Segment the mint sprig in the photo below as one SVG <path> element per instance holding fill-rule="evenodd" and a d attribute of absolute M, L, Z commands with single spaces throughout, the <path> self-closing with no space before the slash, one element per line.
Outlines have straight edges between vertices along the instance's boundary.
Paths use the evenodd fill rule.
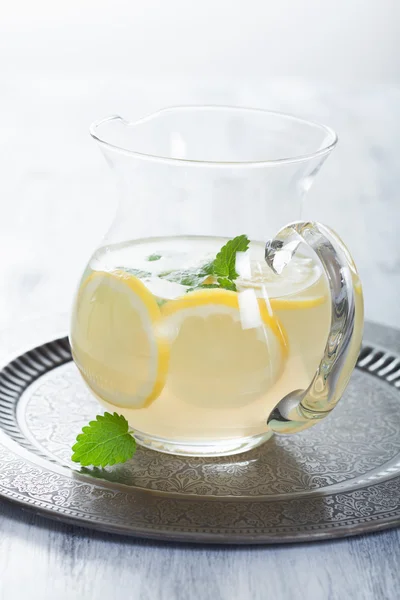
<path fill-rule="evenodd" d="M 232 291 L 237 291 L 236 285 L 234 281 L 233 280 L 226 277 L 222 277 L 217 279 L 218 283 L 218 287 Z"/>
<path fill-rule="evenodd" d="M 238 252 L 243 252 L 247 251 L 250 241 L 246 235 L 242 234 L 228 241 L 218 252 L 215 259 L 199 267 L 192 269 L 160 272 L 155 276 L 168 281 L 177 283 L 188 287 L 187 292 L 208 288 L 219 288 L 236 291 L 236 286 L 235 281 L 238 277 L 236 270 L 236 256 Z M 152 277 L 151 273 L 143 270 L 133 269 L 127 271 L 134 276 L 141 278 Z M 159 260 L 163 257 L 159 254 L 153 254 L 146 258 L 151 262 Z"/>
<path fill-rule="evenodd" d="M 236 270 L 236 258 L 237 252 L 244 252 L 248 249 L 250 242 L 245 233 L 230 240 L 222 247 L 213 261 L 202 267 L 204 275 L 211 276 L 217 281 L 205 284 L 199 281 L 195 286 L 190 288 L 189 292 L 195 289 L 199 289 L 211 287 L 227 289 L 227 290 L 236 291 L 236 286 L 235 281 L 238 277 Z"/>
<path fill-rule="evenodd" d="M 96 420 L 92 421 L 86 426 L 82 428 L 82 433 L 77 436 L 76 442 L 72 448 L 73 451 L 72 460 L 84 466 L 104 467 L 113 465 L 117 463 L 123 463 L 132 458 L 136 451 L 136 442 L 130 430 L 127 420 L 121 415 L 106 412 L 104 415 L 97 415 Z"/>
<path fill-rule="evenodd" d="M 208 273 L 204 270 L 203 266 L 199 268 L 190 270 L 180 270 L 162 273 L 157 276 L 171 282 L 175 282 L 185 286 L 197 287 L 208 277 Z"/>
<path fill-rule="evenodd" d="M 236 262 L 236 256 L 237 252 L 243 252 L 247 251 L 250 242 L 246 235 L 240 235 L 227 242 L 221 249 L 214 260 L 213 267 L 213 273 L 218 277 L 225 278 L 234 281 L 238 276 L 235 268 Z"/>

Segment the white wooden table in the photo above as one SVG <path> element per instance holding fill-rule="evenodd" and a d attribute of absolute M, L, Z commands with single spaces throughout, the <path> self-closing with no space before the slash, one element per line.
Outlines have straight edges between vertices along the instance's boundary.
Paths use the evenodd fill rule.
<path fill-rule="evenodd" d="M 316 217 L 334 226 L 351 246 L 363 278 L 368 318 L 400 327 L 400 237 L 398 232 L 400 175 L 400 87 L 373 87 L 349 91 L 283 80 L 271 84 L 243 82 L 240 87 L 231 83 L 177 82 L 156 83 L 109 77 L 72 77 L 56 81 L 43 75 L 25 73 L 5 82 L 0 80 L 0 104 L 3 116 L 0 139 L 1 188 L 0 193 L 0 327 L 6 327 L 36 315 L 68 311 L 75 283 L 84 263 L 110 222 L 114 201 L 107 167 L 87 133 L 88 124 L 98 117 L 117 112 L 133 119 L 166 105 L 188 103 L 226 103 L 280 109 L 327 122 L 339 131 L 341 144 L 324 167 L 309 196 L 308 208 L 315 208 Z M 219 600 L 280 598 L 385 600 L 399 598 L 400 532 L 396 530 L 352 539 L 307 545 L 248 548 L 192 547 L 140 541 L 104 535 L 44 520 L 5 502 L 0 502 L 0 600 L 94 599 L 99 600 L 124 597 L 154 600 L 206 599 Z"/>
<path fill-rule="evenodd" d="M 271 547 L 214 547 L 165 544 L 121 538 L 51 522 L 19 509 L 5 502 L 0 502 L 0 599 L 65 600 L 85 599 L 108 600 L 121 597 L 144 600 L 264 600 L 268 598 L 306 600 L 342 600 L 346 598 L 365 600 L 396 600 L 399 591 L 400 530 L 329 542 Z"/>

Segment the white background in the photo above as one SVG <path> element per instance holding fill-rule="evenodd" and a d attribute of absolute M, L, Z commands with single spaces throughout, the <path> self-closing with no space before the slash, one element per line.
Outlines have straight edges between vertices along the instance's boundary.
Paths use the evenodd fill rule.
<path fill-rule="evenodd" d="M 106 164 L 86 131 L 93 120 L 115 112 L 132 119 L 172 104 L 209 103 L 241 105 L 282 110 L 329 124 L 339 132 L 340 144 L 321 171 L 308 197 L 307 213 L 335 227 L 350 247 L 359 266 L 365 289 L 367 317 L 388 324 L 400 326 L 400 243 L 398 229 L 400 221 L 400 55 L 397 41 L 400 37 L 400 3 L 396 0 L 303 0 L 192 1 L 186 0 L 142 1 L 71 0 L 67 3 L 44 0 L 0 2 L 0 209 L 0 327 L 33 314 L 68 310 L 76 281 L 90 253 L 109 225 L 115 202 Z"/>
<path fill-rule="evenodd" d="M 66 1 L 42 0 L 3 0 L 1 4 L 1 34 L 0 46 L 8 56 L 9 67 L 25 71 L 36 70 L 75 74 L 90 71 L 101 75 L 104 70 L 123 73 L 126 77 L 167 75 L 217 77 L 231 76 L 238 78 L 292 75 L 314 78 L 377 81 L 397 80 L 399 76 L 400 56 L 397 40 L 400 32 L 400 8 L 397 0 L 174 0 L 72 0 Z"/>

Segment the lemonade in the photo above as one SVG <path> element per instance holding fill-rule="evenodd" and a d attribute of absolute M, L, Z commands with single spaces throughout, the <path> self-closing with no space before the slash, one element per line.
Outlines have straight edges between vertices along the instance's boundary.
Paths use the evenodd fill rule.
<path fill-rule="evenodd" d="M 228 239 L 192 236 L 155 238 L 102 247 L 96 252 L 84 274 L 76 297 L 72 316 L 71 343 L 74 359 L 87 385 L 108 411 L 124 415 L 133 429 L 138 442 L 156 449 L 183 454 L 224 454 L 238 452 L 263 441 L 271 435 L 267 423 L 268 416 L 276 405 L 286 394 L 309 385 L 322 357 L 329 333 L 331 312 L 327 282 L 316 262 L 305 254 L 296 254 L 281 276 L 273 274 L 264 259 L 264 243 L 251 242 L 248 250 L 234 253 L 235 282 L 218 279 L 210 266 Z"/>

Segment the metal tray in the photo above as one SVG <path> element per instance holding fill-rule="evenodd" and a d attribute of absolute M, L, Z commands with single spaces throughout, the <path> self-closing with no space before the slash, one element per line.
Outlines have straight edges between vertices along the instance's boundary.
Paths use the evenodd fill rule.
<path fill-rule="evenodd" d="M 292 436 L 275 436 L 262 447 L 236 456 L 210 459 L 170 456 L 140 448 L 131 462 L 105 470 L 81 470 L 70 461 L 70 447 L 81 428 L 100 408 L 84 386 L 71 359 L 67 337 L 61 337 L 9 358 L 0 374 L 0 495 L 44 515 L 67 522 L 115 533 L 168 540 L 223 543 L 267 543 L 305 541 L 344 536 L 390 527 L 400 523 L 400 354 L 392 350 L 400 347 L 400 331 L 371 325 L 369 340 L 365 342 L 357 367 L 344 398 L 333 414 L 317 427 Z"/>

